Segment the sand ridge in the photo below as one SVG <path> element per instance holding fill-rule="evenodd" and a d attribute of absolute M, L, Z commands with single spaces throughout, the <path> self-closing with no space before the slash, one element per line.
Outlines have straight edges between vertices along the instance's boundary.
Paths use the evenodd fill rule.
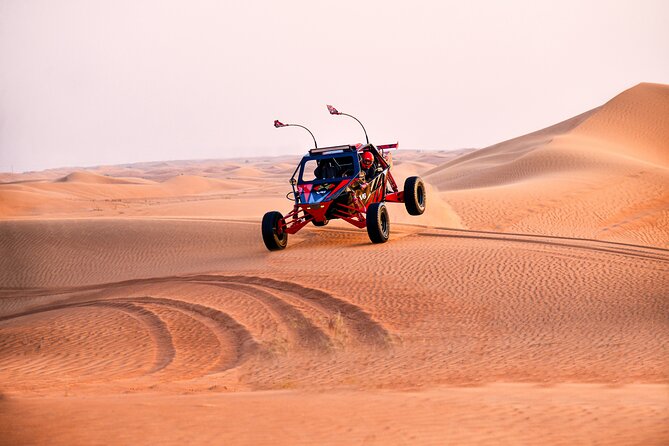
<path fill-rule="evenodd" d="M 438 188 L 442 197 L 460 217 L 464 226 L 475 229 L 562 235 L 669 247 L 669 168 L 666 157 L 668 146 L 669 86 L 654 84 L 641 84 L 622 93 L 602 106 L 551 127 L 468 154 L 426 172 L 426 180 Z"/>

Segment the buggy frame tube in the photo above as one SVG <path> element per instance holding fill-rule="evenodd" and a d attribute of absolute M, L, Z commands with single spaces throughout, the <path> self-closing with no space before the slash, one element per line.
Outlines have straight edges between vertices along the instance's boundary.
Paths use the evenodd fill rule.
<path fill-rule="evenodd" d="M 348 116 L 354 119 L 360 124 L 363 129 L 366 139 L 366 144 L 369 144 L 369 141 L 367 133 L 365 128 L 361 121 L 357 119 L 357 118 L 349 114 L 340 112 L 337 114 L 341 115 Z"/>
<path fill-rule="evenodd" d="M 300 164 L 298 164 L 298 165 L 294 171 L 290 181 L 291 186 L 293 191 L 295 203 L 296 207 L 299 202 L 299 195 L 298 195 L 295 187 L 296 181 L 295 177 L 297 173 L 300 166 Z"/>
<path fill-rule="evenodd" d="M 284 217 L 284 227 L 281 229 L 285 232 L 289 234 L 295 234 L 303 227 L 314 218 L 308 214 L 302 209 L 299 206 L 295 205 L 292 211 Z M 303 214 L 301 217 L 298 212 L 302 212 Z"/>
<path fill-rule="evenodd" d="M 283 127 L 292 126 L 300 127 L 306 130 L 311 135 L 314 142 L 315 148 L 318 148 L 316 140 L 312 132 L 306 127 L 302 125 L 298 124 L 284 124 Z"/>

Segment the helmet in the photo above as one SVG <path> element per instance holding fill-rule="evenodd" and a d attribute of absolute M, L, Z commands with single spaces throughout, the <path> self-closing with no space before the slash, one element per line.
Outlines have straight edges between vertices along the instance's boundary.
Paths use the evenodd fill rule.
<path fill-rule="evenodd" d="M 367 151 L 362 154 L 362 158 L 361 163 L 363 168 L 368 169 L 372 165 L 374 158 L 374 157 L 371 152 Z"/>

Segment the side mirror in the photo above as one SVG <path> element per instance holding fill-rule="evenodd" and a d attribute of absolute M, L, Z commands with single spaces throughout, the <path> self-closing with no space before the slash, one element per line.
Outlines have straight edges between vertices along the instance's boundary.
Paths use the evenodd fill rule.
<path fill-rule="evenodd" d="M 285 127 L 288 125 L 284 124 L 278 120 L 275 120 L 274 123 L 275 128 Z"/>
<path fill-rule="evenodd" d="M 291 178 L 289 182 L 290 182 L 290 184 L 294 186 L 295 184 L 296 186 L 297 182 L 295 178 Z"/>

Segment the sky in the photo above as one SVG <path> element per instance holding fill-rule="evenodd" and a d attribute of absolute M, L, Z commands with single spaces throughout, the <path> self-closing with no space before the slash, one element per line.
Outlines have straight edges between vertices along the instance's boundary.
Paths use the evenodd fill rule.
<path fill-rule="evenodd" d="M 321 146 L 364 142 L 363 132 L 352 118 L 328 115 L 326 103 L 355 116 L 366 126 L 371 142 L 378 144 L 400 141 L 400 148 L 453 150 L 488 146 L 553 124 L 598 106 L 640 82 L 669 83 L 669 2 L 662 0 L 459 1 L 317 0 L 256 1 L 94 0 L 0 0 L 0 172 L 17 172 L 67 166 L 90 166 L 160 160 L 250 157 L 305 153 L 313 144 L 310 135 L 298 127 L 274 129 L 273 119 L 309 126 Z"/>

